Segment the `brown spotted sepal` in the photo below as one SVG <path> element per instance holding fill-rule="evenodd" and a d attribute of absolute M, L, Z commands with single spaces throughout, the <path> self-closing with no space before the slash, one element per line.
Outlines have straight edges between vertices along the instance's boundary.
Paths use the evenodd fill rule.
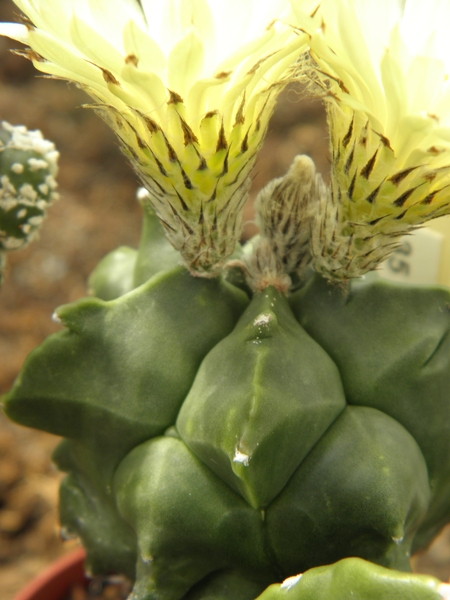
<path fill-rule="evenodd" d="M 332 174 L 329 194 L 322 197 L 319 214 L 312 230 L 312 249 L 315 269 L 329 279 L 342 280 L 360 276 L 375 268 L 395 250 L 401 237 L 431 219 L 447 214 L 449 210 L 448 192 L 450 169 L 447 154 L 434 145 L 426 150 L 417 149 L 407 153 L 397 153 L 392 149 L 390 141 L 371 126 L 366 116 L 347 107 L 330 102 L 328 109 L 332 156 Z"/>
<path fill-rule="evenodd" d="M 211 277 L 217 276 L 223 263 L 233 252 L 241 234 L 242 226 L 242 209 L 247 197 L 251 182 L 250 173 L 267 129 L 267 125 L 277 93 L 273 90 L 260 100 L 259 111 L 250 120 L 245 117 L 246 102 L 244 94 L 231 127 L 226 132 L 223 117 L 218 111 L 212 111 L 204 115 L 196 132 L 190 127 L 184 101 L 178 94 L 170 93 L 166 108 L 166 120 L 169 125 L 166 131 L 150 117 L 136 111 L 129 115 L 109 110 L 101 111 L 104 118 L 115 130 L 122 142 L 125 153 L 131 161 L 148 193 L 143 205 L 156 212 L 172 245 L 181 253 L 186 266 L 193 275 Z"/>

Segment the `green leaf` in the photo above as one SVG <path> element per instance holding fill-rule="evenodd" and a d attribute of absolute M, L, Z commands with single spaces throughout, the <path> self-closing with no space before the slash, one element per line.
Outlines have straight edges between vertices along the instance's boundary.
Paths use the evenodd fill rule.
<path fill-rule="evenodd" d="M 86 299 L 59 309 L 57 315 L 70 330 L 52 335 L 29 356 L 12 390 L 5 398 L 5 410 L 10 418 L 22 424 L 84 442 L 103 457 L 105 474 L 111 473 L 118 461 L 137 444 L 161 433 L 175 422 L 179 408 L 189 390 L 201 361 L 210 349 L 232 330 L 248 301 L 244 293 L 221 281 L 193 278 L 181 267 L 154 277 L 145 285 L 114 301 L 106 302 L 94 298 Z"/>
<path fill-rule="evenodd" d="M 270 586 L 257 600 L 406 600 L 443 600 L 438 592 L 440 581 L 430 576 L 408 574 L 384 568 L 365 561 L 359 558 L 348 558 L 331 565 L 322 566 L 309 570 L 295 581 L 295 578 L 280 584 Z"/>
<path fill-rule="evenodd" d="M 352 281 L 347 292 L 331 285 L 319 276 L 314 276 L 305 287 L 292 296 L 291 305 L 294 313 L 304 328 L 328 353 L 339 367 L 348 403 L 377 408 L 400 422 L 413 436 L 421 449 L 428 466 L 432 496 L 429 513 L 418 534 L 414 545 L 415 549 L 426 545 L 450 518 L 450 404 L 449 400 L 450 380 L 450 290 L 443 287 L 430 287 L 396 284 L 378 279 L 374 281 L 366 280 Z"/>
<path fill-rule="evenodd" d="M 281 491 L 292 474 L 310 450 L 345 407 L 345 400 L 339 374 L 335 365 L 321 348 L 298 324 L 293 316 L 285 297 L 272 288 L 267 288 L 263 293 L 256 295 L 231 334 L 214 348 L 203 361 L 193 385 L 181 409 L 176 428 L 189 448 L 228 484 L 241 493 L 254 508 L 265 507 Z"/>

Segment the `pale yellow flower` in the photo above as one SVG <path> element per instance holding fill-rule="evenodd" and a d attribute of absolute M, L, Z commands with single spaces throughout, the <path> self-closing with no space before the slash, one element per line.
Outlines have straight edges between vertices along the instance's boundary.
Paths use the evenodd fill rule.
<path fill-rule="evenodd" d="M 322 0 L 320 10 L 321 27 L 313 28 L 300 17 L 299 22 L 310 34 L 311 52 L 316 64 L 315 76 L 319 89 L 328 102 L 332 158 L 332 181 L 329 197 L 321 204 L 321 214 L 313 233 L 312 248 L 315 259 L 315 268 L 333 278 L 341 279 L 358 276 L 375 267 L 395 248 L 399 237 L 428 220 L 450 212 L 450 38 L 448 31 L 450 20 L 450 2 L 442 0 Z"/>
<path fill-rule="evenodd" d="M 249 186 L 249 174 L 264 136 L 277 95 L 291 75 L 297 58 L 305 47 L 306 36 L 294 31 L 286 23 L 290 17 L 290 0 L 140 0 L 14 0 L 31 22 L 24 24 L 1 24 L 0 33 L 30 46 L 30 56 L 37 69 L 54 76 L 77 82 L 97 101 L 96 108 L 115 131 L 150 195 L 154 209 L 162 221 L 169 239 L 181 252 L 188 267 L 196 274 L 214 275 L 227 256 L 231 254 L 241 231 L 241 211 Z M 318 0 L 301 0 L 301 7 L 312 11 Z"/>

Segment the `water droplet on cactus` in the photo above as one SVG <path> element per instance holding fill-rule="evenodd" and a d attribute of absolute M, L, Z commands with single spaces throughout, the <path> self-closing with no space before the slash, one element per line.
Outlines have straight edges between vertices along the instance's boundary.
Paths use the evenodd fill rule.
<path fill-rule="evenodd" d="M 396 544 L 399 545 L 403 542 L 404 538 L 404 536 L 400 537 L 392 537 L 392 541 Z"/>
<path fill-rule="evenodd" d="M 303 575 L 301 574 L 298 575 L 289 577 L 283 581 L 280 587 L 283 589 L 289 590 L 296 585 Z"/>

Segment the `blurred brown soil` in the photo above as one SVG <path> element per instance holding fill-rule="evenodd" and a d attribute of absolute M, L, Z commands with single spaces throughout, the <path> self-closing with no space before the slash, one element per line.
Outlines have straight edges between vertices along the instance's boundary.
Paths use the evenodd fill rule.
<path fill-rule="evenodd" d="M 94 113 L 80 107 L 89 99 L 79 90 L 63 82 L 36 78 L 34 70 L 29 62 L 6 51 L 14 45 L 8 40 L 0 39 L 0 119 L 42 130 L 46 138 L 54 141 L 61 154 L 59 181 L 61 199 L 50 210 L 39 239 L 23 250 L 10 253 L 3 286 L 0 291 L 0 395 L 9 389 L 26 355 L 47 336 L 60 328 L 50 320 L 55 307 L 86 295 L 86 278 L 103 255 L 120 245 L 136 246 L 139 238 L 141 217 L 135 194 L 138 181 L 119 150 L 114 136 Z M 50 456 L 58 438 L 11 424 L 0 412 L 0 600 L 11 600 L 14 594 L 50 561 L 73 547 L 74 542 L 61 542 L 57 528 L 57 492 L 60 476 L 51 465 Z M 312 157 L 321 173 L 327 178 L 329 168 L 327 135 L 324 112 L 320 102 L 307 100 L 297 89 L 284 92 L 272 122 L 271 128 L 255 169 L 252 196 L 271 179 L 285 173 L 295 155 L 305 153 Z M 450 536 L 448 532 L 417 566 L 448 580 L 450 573 Z M 11 21 L 16 10 L 8 0 L 0 0 L 0 21 Z M 255 232 L 251 201 L 246 210 L 246 237 Z"/>

